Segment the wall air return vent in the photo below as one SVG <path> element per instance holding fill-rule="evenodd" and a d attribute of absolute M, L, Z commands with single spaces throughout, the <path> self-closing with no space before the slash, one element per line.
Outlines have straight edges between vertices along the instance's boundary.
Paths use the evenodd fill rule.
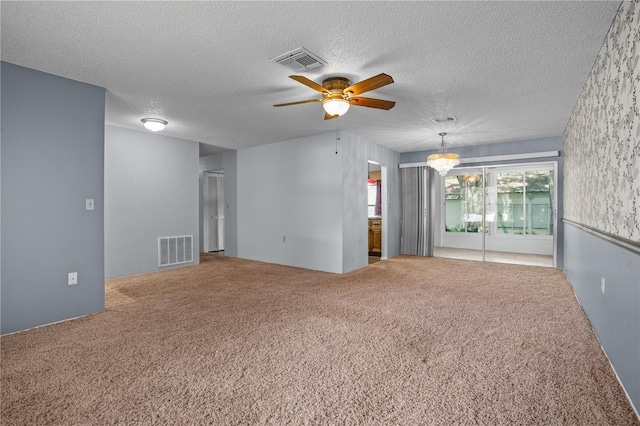
<path fill-rule="evenodd" d="M 327 64 L 321 58 L 302 47 L 299 48 L 278 56 L 271 60 L 285 66 L 295 72 L 302 72 L 318 68 Z"/>
<path fill-rule="evenodd" d="M 193 261 L 193 235 L 187 235 L 183 236 L 163 237 L 158 237 L 158 265 L 161 267 L 194 262 Z"/>

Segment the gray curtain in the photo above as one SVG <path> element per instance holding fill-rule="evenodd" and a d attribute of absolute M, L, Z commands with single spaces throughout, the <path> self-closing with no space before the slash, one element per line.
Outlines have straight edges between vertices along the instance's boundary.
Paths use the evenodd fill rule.
<path fill-rule="evenodd" d="M 430 187 L 431 180 L 431 173 L 430 168 L 426 167 L 411 167 L 401 169 L 402 197 L 401 254 L 428 256 L 433 256 L 433 225 L 432 214 L 434 203 L 432 197 L 433 192 Z"/>

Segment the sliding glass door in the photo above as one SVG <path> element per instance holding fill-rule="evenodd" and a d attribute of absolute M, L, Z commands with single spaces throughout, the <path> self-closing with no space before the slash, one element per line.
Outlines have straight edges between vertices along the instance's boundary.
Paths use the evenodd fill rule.
<path fill-rule="evenodd" d="M 478 260 L 483 260 L 483 238 L 482 234 L 487 232 L 487 222 L 483 219 L 484 205 L 486 197 L 482 169 L 462 169 L 453 172 L 444 177 L 444 199 L 442 216 L 444 224 L 444 233 L 438 253 L 447 257 L 459 255 L 467 259 Z"/>
<path fill-rule="evenodd" d="M 436 242 L 435 254 L 440 256 L 514 263 L 521 263 L 545 266 L 554 266 L 555 240 L 554 236 L 555 222 L 555 163 L 540 163 L 521 165 L 454 169 L 441 179 L 442 203 L 439 228 L 442 236 Z"/>

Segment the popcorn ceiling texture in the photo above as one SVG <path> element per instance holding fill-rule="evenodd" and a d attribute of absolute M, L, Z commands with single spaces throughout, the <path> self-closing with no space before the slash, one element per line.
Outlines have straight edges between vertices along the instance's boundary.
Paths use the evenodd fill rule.
<path fill-rule="evenodd" d="M 640 85 L 640 4 L 637 0 L 622 3 L 597 58 L 564 133 L 564 212 L 565 218 L 636 243 L 640 241 L 640 117 L 637 89 Z"/>

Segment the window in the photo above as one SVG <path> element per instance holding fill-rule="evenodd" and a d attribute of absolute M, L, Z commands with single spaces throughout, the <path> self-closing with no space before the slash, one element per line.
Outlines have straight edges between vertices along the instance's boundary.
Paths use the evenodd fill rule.
<path fill-rule="evenodd" d="M 482 228 L 483 201 L 482 192 L 482 174 L 470 174 L 468 175 L 449 175 L 445 177 L 445 208 L 446 212 L 445 229 L 448 232 L 478 233 Z"/>
<path fill-rule="evenodd" d="M 503 171 L 489 168 L 484 177 L 479 169 L 458 170 L 459 175 L 450 174 L 444 178 L 445 206 L 445 231 L 451 233 L 477 233 L 482 231 L 483 197 L 483 179 L 485 179 L 485 200 L 487 204 L 485 226 L 485 232 L 497 235 L 553 236 L 553 169 L 544 167 L 538 168 L 510 168 Z"/>
<path fill-rule="evenodd" d="M 498 205 L 497 235 L 544 235 L 549 236 L 553 235 L 552 193 L 553 170 L 529 170 L 525 171 L 496 173 Z"/>
<path fill-rule="evenodd" d="M 375 215 L 376 195 L 377 187 L 375 182 L 374 180 L 374 183 L 367 182 L 368 204 L 368 217 L 376 216 Z"/>

